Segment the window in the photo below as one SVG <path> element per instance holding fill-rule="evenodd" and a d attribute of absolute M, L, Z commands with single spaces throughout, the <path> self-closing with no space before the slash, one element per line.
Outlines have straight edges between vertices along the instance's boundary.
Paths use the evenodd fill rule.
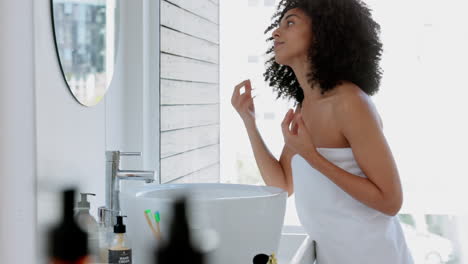
<path fill-rule="evenodd" d="M 269 86 L 264 82 L 263 73 L 265 68 L 264 63 L 267 58 L 265 54 L 267 49 L 266 36 L 262 33 L 270 23 L 270 19 L 276 8 L 276 4 L 271 5 L 270 1 L 265 1 L 265 6 L 246 7 L 237 1 L 225 1 L 220 6 L 220 53 L 221 63 L 220 67 L 221 125 L 221 182 L 265 185 L 258 169 L 244 125 L 237 113 L 229 102 L 235 85 L 246 79 L 250 79 L 254 89 L 253 93 L 257 122 L 262 137 L 269 149 L 278 160 L 284 144 L 280 125 L 283 118 L 288 109 L 293 107 L 293 103 L 280 99 L 276 100 Z M 300 225 L 295 211 L 294 195 L 289 198 L 285 220 L 285 225 Z M 243 14 L 243 19 L 238 19 L 238 14 Z M 238 27 L 246 30 L 239 31 Z M 236 141 L 229 140 L 235 137 Z"/>

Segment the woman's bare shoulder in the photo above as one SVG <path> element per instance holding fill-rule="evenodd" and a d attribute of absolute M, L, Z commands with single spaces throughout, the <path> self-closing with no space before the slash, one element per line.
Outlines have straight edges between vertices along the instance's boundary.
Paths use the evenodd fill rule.
<path fill-rule="evenodd" d="M 360 87 L 353 83 L 347 82 L 337 86 L 338 90 L 333 100 L 334 108 L 342 108 L 340 109 L 346 108 L 350 109 L 354 108 L 358 105 L 364 105 L 379 118 L 380 126 L 383 128 L 383 124 L 382 119 L 380 115 L 377 110 L 377 108 L 373 101 L 371 97 L 363 91 Z"/>

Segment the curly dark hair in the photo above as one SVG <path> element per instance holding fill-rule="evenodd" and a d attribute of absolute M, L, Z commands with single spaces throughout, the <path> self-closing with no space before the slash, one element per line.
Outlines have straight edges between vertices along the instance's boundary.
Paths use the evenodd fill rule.
<path fill-rule="evenodd" d="M 381 70 L 378 64 L 382 51 L 382 45 L 379 39 L 380 27 L 371 17 L 370 9 L 361 0 L 281 0 L 278 5 L 276 13 L 270 18 L 275 21 L 265 30 L 265 34 L 278 27 L 282 18 L 290 9 L 298 8 L 311 18 L 312 24 L 312 43 L 307 55 L 311 65 L 310 71 L 307 75 L 309 84 L 313 87 L 318 83 L 322 94 L 333 89 L 344 80 L 350 81 L 358 86 L 368 95 L 374 95 L 379 89 L 381 74 Z M 277 98 L 281 97 L 290 99 L 294 98 L 297 103 L 301 104 L 304 98 L 303 92 L 291 67 L 278 64 L 274 56 L 265 62 L 266 70 L 263 75 L 265 79 L 277 94 Z M 272 53 L 274 49 L 272 44 L 266 54 Z M 271 36 L 266 40 L 273 42 L 275 38 Z"/>

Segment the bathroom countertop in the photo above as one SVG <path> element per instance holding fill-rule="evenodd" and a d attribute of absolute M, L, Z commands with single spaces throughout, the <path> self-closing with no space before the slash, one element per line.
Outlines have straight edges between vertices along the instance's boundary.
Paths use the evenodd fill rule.
<path fill-rule="evenodd" d="M 315 252 L 314 241 L 307 235 L 302 226 L 283 226 L 282 234 L 280 242 L 279 250 L 277 256 L 278 264 L 308 264 L 312 263 L 315 259 Z"/>

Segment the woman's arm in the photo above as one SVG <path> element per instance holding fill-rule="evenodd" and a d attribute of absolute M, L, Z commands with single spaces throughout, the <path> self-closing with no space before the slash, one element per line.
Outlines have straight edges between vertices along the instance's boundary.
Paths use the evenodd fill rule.
<path fill-rule="evenodd" d="M 250 80 L 246 80 L 236 85 L 231 99 L 231 103 L 241 117 L 247 130 L 247 131 L 254 155 L 258 167 L 261 175 L 265 183 L 270 186 L 274 186 L 288 190 L 288 187 L 282 167 L 280 163 L 272 154 L 268 149 L 261 136 L 256 126 L 255 109 L 253 98 L 251 95 L 252 89 L 253 91 Z M 241 94 L 240 89 L 245 86 L 245 93 Z"/>
<path fill-rule="evenodd" d="M 292 157 L 297 153 L 285 145 L 278 161 L 268 149 L 259 132 L 255 123 L 246 123 L 247 130 L 256 162 L 262 177 L 266 185 L 278 187 L 282 188 L 288 192 L 288 198 L 292 195 L 294 191 L 292 176 L 291 161 Z M 299 103 L 296 107 L 295 112 L 300 112 L 301 110 Z M 297 126 L 294 120 L 291 125 L 293 128 Z"/>
<path fill-rule="evenodd" d="M 290 193 L 290 189 L 281 164 L 268 149 L 259 132 L 255 122 L 245 124 L 255 159 L 261 175 L 266 185 L 271 186 L 282 188 Z"/>
<path fill-rule="evenodd" d="M 362 92 L 350 92 L 345 95 L 338 97 L 334 109 L 334 118 L 338 123 L 342 133 L 348 141 L 352 149 L 355 158 L 362 171 L 369 178 L 363 178 L 347 172 L 329 161 L 317 152 L 310 152 L 305 159 L 316 169 L 325 175 L 337 185 L 350 195 L 368 206 L 388 215 L 393 216 L 397 214 L 401 207 L 403 199 L 402 190 L 398 170 L 390 149 L 385 138 L 382 131 L 378 113 L 367 95 Z"/>

